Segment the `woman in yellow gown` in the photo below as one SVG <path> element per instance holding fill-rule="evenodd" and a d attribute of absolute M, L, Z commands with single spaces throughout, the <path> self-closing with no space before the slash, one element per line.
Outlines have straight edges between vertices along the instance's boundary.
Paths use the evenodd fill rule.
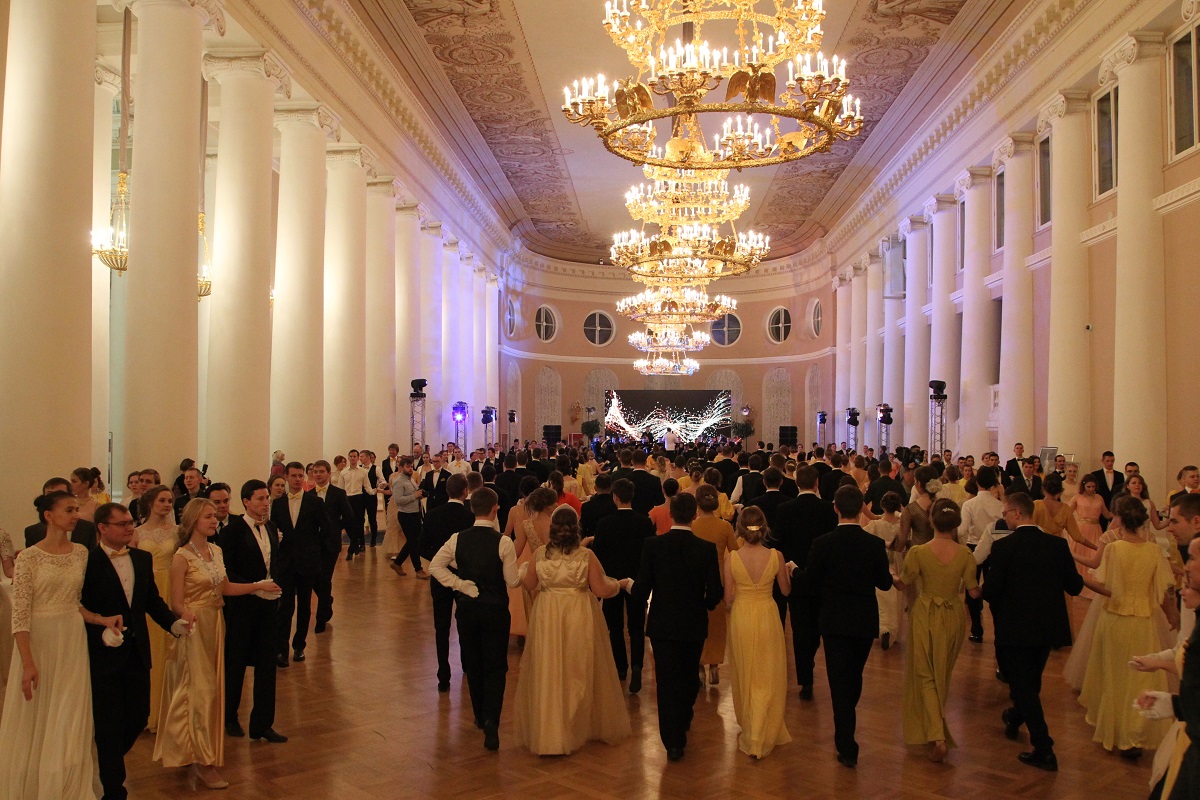
<path fill-rule="evenodd" d="M 150 553 L 153 558 L 153 570 L 154 580 L 160 596 L 166 599 L 171 598 L 170 587 L 170 566 L 178 547 L 177 534 L 178 526 L 174 523 L 173 494 L 168 486 L 158 485 L 146 490 L 139 501 L 142 505 L 141 515 L 148 520 L 136 529 L 132 545 Z M 159 712 L 168 641 L 172 637 L 156 625 L 149 625 L 148 632 L 151 655 L 150 696 L 150 712 L 147 728 L 152 732 L 156 731 Z"/>
<path fill-rule="evenodd" d="M 735 715 L 741 729 L 738 742 L 740 750 L 756 758 L 764 758 L 775 746 L 792 741 L 783 719 L 787 690 L 787 661 L 785 637 L 772 590 L 775 583 L 786 597 L 791 591 L 791 582 L 780 552 L 763 546 L 768 531 L 764 514 L 758 507 L 744 508 L 738 518 L 737 533 L 744 543 L 739 550 L 729 552 L 723 562 L 724 602 L 730 610 L 728 650 Z"/>
<path fill-rule="evenodd" d="M 213 790 L 229 787 L 215 768 L 223 765 L 224 719 L 224 623 L 222 611 L 224 595 L 244 595 L 259 591 L 277 596 L 281 589 L 270 579 L 251 584 L 235 584 L 228 581 L 220 548 L 207 540 L 217 529 L 216 508 L 210 500 L 199 498 L 189 501 L 182 513 L 178 536 L 179 549 L 171 560 L 172 609 L 178 616 L 189 610 L 196 616 L 192 634 L 169 642 L 153 759 L 168 767 L 192 766 L 190 777 L 193 789 L 198 782 Z"/>
<path fill-rule="evenodd" d="M 692 526 L 693 534 L 716 545 L 719 564 L 724 563 L 726 553 L 741 548 L 731 524 L 717 515 L 719 507 L 719 491 L 713 486 L 705 484 L 698 487 L 695 492 L 698 506 L 698 515 Z M 701 656 L 702 683 L 716 686 L 719 682 L 719 666 L 725 660 L 727 641 L 727 618 L 730 611 L 720 604 L 708 612 L 708 633 Z"/>
<path fill-rule="evenodd" d="M 960 509 L 953 501 L 943 498 L 935 501 L 930 512 L 935 537 L 927 543 L 910 547 L 902 571 L 896 582 L 898 588 L 916 584 L 917 596 L 910 613 L 911 624 L 906 655 L 903 714 L 905 743 L 911 745 L 930 744 L 930 761 L 941 762 L 955 743 L 946 723 L 945 711 L 952 671 L 966 634 L 964 604 L 961 598 L 963 587 L 973 598 L 979 595 L 974 556 L 967 546 L 957 543 L 957 533 L 962 521 Z"/>

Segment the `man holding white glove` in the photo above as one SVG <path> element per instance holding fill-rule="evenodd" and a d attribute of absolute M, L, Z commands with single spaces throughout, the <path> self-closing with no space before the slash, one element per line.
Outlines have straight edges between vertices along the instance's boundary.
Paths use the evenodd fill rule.
<path fill-rule="evenodd" d="M 455 602 L 462 668 L 467 680 L 476 725 L 484 731 L 486 748 L 494 751 L 499 749 L 498 726 L 506 683 L 508 642 L 510 623 L 507 588 L 518 586 L 519 578 L 514 547 L 511 539 L 497 533 L 493 525 L 498 513 L 498 496 L 485 486 L 472 494 L 469 503 L 475 518 L 473 526 L 451 536 L 432 559 L 429 572 L 438 583 L 456 592 Z"/>
<path fill-rule="evenodd" d="M 150 681 L 151 655 L 146 618 L 148 614 L 159 626 L 177 636 L 188 634 L 195 617 L 190 612 L 178 619 L 160 595 L 153 579 L 153 559 L 149 552 L 128 548 L 134 532 L 134 521 L 128 510 L 120 504 L 102 504 L 94 514 L 101 544 L 90 552 L 82 590 L 81 605 L 103 616 L 120 615 L 125 626 L 120 637 L 101 626 L 87 624 L 97 760 L 105 798 L 126 798 L 124 758 L 148 722 L 150 707 Z"/>

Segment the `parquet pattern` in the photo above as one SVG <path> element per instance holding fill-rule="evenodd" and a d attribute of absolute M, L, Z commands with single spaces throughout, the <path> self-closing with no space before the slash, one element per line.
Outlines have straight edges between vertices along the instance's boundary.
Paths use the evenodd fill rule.
<path fill-rule="evenodd" d="M 1082 709 L 1058 675 L 1068 651 L 1052 654 L 1042 695 L 1061 770 L 1053 775 L 1018 764 L 1016 754 L 1029 748 L 1024 731 L 1018 743 L 1004 739 L 998 715 L 1007 702 L 1006 688 L 995 679 L 990 626 L 982 646 L 967 642 L 956 667 L 948 722 L 960 745 L 943 765 L 927 762 L 925 750 L 903 745 L 900 710 L 904 664 L 903 643 L 883 652 L 877 645 L 868 664 L 859 715 L 860 763 L 854 772 L 837 764 L 832 743 L 832 716 L 821 654 L 818 658 L 815 701 L 802 703 L 790 687 L 785 718 L 794 740 L 758 762 L 740 753 L 727 675 L 718 688 L 705 690 L 699 701 L 685 759 L 669 764 L 658 738 L 653 671 L 648 663 L 641 695 L 627 696 L 634 736 L 618 745 L 590 743 L 569 757 L 536 757 L 514 745 L 510 704 L 500 727 L 501 751 L 492 754 L 482 747 L 482 734 L 474 728 L 452 634 L 452 690 L 438 695 L 428 583 L 392 574 L 380 547 L 349 564 L 339 561 L 335 578 L 335 616 L 326 633 L 310 636 L 306 661 L 279 672 L 276 729 L 292 738 L 283 746 L 227 738 L 224 775 L 231 785 L 225 796 L 240 800 L 426 798 L 450 800 L 485 798 L 591 798 L 595 800 L 654 798 L 905 798 L 1098 798 L 1122 800 L 1147 796 L 1151 753 L 1132 764 L 1092 743 Z M 177 798 L 189 792 L 183 771 L 162 769 L 151 762 L 153 738 L 146 733 L 128 758 L 130 798 Z M 520 650 L 514 639 L 510 647 L 509 704 L 519 672 Z M 244 727 L 250 710 L 250 676 L 240 718 Z M 1074 619 L 1081 621 L 1088 602 L 1075 600 Z"/>

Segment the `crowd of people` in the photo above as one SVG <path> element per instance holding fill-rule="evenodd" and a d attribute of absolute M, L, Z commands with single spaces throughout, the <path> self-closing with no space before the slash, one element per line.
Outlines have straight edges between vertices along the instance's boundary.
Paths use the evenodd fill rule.
<path fill-rule="evenodd" d="M 124 758 L 146 730 L 154 736 L 153 758 L 165 767 L 186 767 L 192 787 L 223 788 L 224 738 L 247 736 L 239 715 L 247 667 L 255 670 L 248 736 L 271 744 L 288 740 L 274 728 L 276 672 L 304 660 L 309 633 L 323 634 L 333 617 L 333 575 L 337 563 L 381 547 L 396 574 L 430 581 L 438 693 L 451 688 L 451 635 L 455 631 L 473 716 L 488 750 L 498 750 L 512 636 L 523 645 L 512 713 L 517 744 L 538 755 L 565 755 L 592 741 L 617 742 L 632 734 L 625 692 L 640 693 L 650 639 L 660 738 L 670 762 L 683 759 L 698 692 L 728 679 L 742 752 L 760 759 L 792 740 L 786 724 L 788 620 L 799 701 L 814 701 L 816 654 L 823 651 L 838 762 L 853 769 L 860 758 L 856 714 L 867 660 L 877 638 L 883 650 L 904 642 L 903 739 L 940 763 L 956 745 L 946 714 L 955 662 L 965 644 L 983 642 L 985 603 L 993 619 L 996 671 L 1013 700 L 998 729 L 1015 741 L 1026 727 L 1031 749 L 1018 755 L 1021 763 L 1053 772 L 1058 762 L 1041 704 L 1042 674 L 1052 649 L 1073 647 L 1064 672 L 1100 745 L 1133 760 L 1155 747 L 1151 796 L 1172 799 L 1200 797 L 1200 752 L 1189 744 L 1200 732 L 1200 658 L 1188 658 L 1200 590 L 1200 470 L 1190 465 L 1178 471 L 1179 488 L 1157 506 L 1135 462 L 1118 471 L 1109 451 L 1092 474 L 1059 456 L 1048 471 L 1019 444 L 1004 467 L 998 455 L 925 454 L 913 446 L 882 454 L 813 445 L 811 450 L 724 440 L 663 445 L 609 439 L 578 447 L 530 442 L 476 449 L 389 446 L 384 460 L 365 448 L 305 464 L 274 452 L 266 480 L 246 479 L 236 494 L 245 513 L 231 513 L 234 490 L 188 458 L 171 486 L 153 469 L 131 472 L 118 504 L 105 491 L 99 469 L 83 468 L 45 482 L 20 554 L 0 530 L 0 562 L 12 588 L 1 591 L 0 674 L 0 797 L 93 798 L 97 776 L 105 798 L 126 797 Z M 1073 631 L 1067 596 L 1092 597 L 1083 625 Z"/>

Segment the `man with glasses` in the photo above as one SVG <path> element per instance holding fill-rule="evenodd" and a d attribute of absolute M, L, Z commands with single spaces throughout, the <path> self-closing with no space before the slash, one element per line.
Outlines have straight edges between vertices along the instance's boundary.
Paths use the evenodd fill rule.
<path fill-rule="evenodd" d="M 996 655 L 1001 670 L 1007 679 L 1013 705 L 1001 713 L 1006 738 L 1015 740 L 1023 723 L 1028 729 L 1033 751 L 1018 754 L 1022 763 L 1048 771 L 1057 771 L 1057 762 L 1040 700 L 1042 674 L 1052 648 L 1071 645 L 1071 629 L 1064 594 L 1077 595 L 1083 590 L 1083 579 L 1077 570 L 1066 539 L 1045 533 L 1033 523 L 1033 500 L 1025 493 L 1013 493 L 1004 499 L 1003 519 L 1011 533 L 993 544 L 983 597 L 991 605 L 995 626 Z"/>

